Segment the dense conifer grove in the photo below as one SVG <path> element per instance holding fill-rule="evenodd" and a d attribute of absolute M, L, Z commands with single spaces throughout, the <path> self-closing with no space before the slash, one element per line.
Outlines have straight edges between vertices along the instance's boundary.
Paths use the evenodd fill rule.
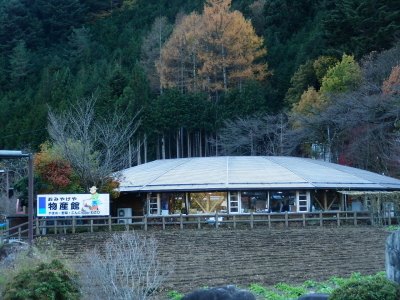
<path fill-rule="evenodd" d="M 301 0 L 110 0 L 0 0 L 0 117 L 1 121 L 0 149 L 16 149 L 38 153 L 46 142 L 57 142 L 57 137 L 49 133 L 49 112 L 54 114 L 57 127 L 63 118 L 71 118 L 72 108 L 85 105 L 86 100 L 93 104 L 93 120 L 111 120 L 117 113 L 119 125 L 132 126 L 133 135 L 124 133 L 128 140 L 124 145 L 129 156 L 114 168 L 120 169 L 156 159 L 222 155 L 291 155 L 320 158 L 395 176 L 399 175 L 400 55 L 400 0 Z M 93 141 L 99 149 L 103 143 Z"/>

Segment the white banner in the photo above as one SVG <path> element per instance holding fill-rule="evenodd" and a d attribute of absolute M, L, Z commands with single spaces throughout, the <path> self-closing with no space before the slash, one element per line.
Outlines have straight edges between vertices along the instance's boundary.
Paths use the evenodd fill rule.
<path fill-rule="evenodd" d="M 109 216 L 109 194 L 101 194 L 95 193 L 93 194 L 55 194 L 37 195 L 37 216 L 50 216 L 54 217 L 71 216 Z"/>

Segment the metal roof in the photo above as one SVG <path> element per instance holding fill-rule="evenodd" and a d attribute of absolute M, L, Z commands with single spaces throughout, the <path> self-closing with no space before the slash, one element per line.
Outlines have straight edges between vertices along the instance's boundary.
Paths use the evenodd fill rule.
<path fill-rule="evenodd" d="M 203 157 L 157 160 L 120 171 L 122 178 L 119 191 L 185 191 L 267 189 L 322 189 L 375 190 L 400 190 L 400 180 L 390 177 L 359 169 L 307 158 L 276 156 L 221 156 L 217 157 Z"/>

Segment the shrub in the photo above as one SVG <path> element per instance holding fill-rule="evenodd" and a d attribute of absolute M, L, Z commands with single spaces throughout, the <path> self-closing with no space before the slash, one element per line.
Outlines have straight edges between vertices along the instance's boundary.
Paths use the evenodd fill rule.
<path fill-rule="evenodd" d="M 277 290 L 284 292 L 288 297 L 295 298 L 299 297 L 302 295 L 307 293 L 307 291 L 301 287 L 293 287 L 287 284 L 283 283 L 279 283 L 274 286 Z"/>
<path fill-rule="evenodd" d="M 400 285 L 383 277 L 371 277 L 373 278 L 361 279 L 358 281 L 350 282 L 334 290 L 331 294 L 328 300 L 398 300 L 400 295 Z"/>
<path fill-rule="evenodd" d="M 14 278 L 24 270 L 31 269 L 42 263 L 50 263 L 55 259 L 62 261 L 63 265 L 71 269 L 69 263 L 60 252 L 56 248 L 60 246 L 63 240 L 56 240 L 45 238 L 36 238 L 34 241 L 34 246 L 30 247 L 25 243 L 21 242 L 17 242 L 4 245 L 7 247 L 6 256 L 0 259 L 0 300 L 2 295 L 1 294 L 9 283 L 13 282 Z"/>
<path fill-rule="evenodd" d="M 255 294 L 258 295 L 265 295 L 267 291 L 267 288 L 261 286 L 257 284 L 250 284 L 249 290 Z"/>
<path fill-rule="evenodd" d="M 303 285 L 303 287 L 308 288 L 312 288 L 317 286 L 318 284 L 318 282 L 311 280 L 306 280 Z"/>
<path fill-rule="evenodd" d="M 96 247 L 83 255 L 84 260 L 80 264 L 82 287 L 84 295 L 83 299 L 98 300 L 112 299 L 129 300 L 133 299 L 138 300 L 144 300 L 156 292 L 163 282 L 172 271 L 172 265 L 166 266 L 162 266 L 157 256 L 157 243 L 155 239 L 141 236 L 133 232 L 127 232 L 120 233 L 114 233 L 110 239 L 101 247 Z"/>
<path fill-rule="evenodd" d="M 166 296 L 170 298 L 172 299 L 170 300 L 179 300 L 183 298 L 184 296 L 185 295 L 181 294 L 174 290 L 174 291 L 167 292 Z"/>
<path fill-rule="evenodd" d="M 69 270 L 58 260 L 54 260 L 50 263 L 41 263 L 36 267 L 29 269 L 22 270 L 17 276 L 15 276 L 12 282 L 8 283 L 5 289 L 3 297 L 4 300 L 49 300 L 53 299 L 62 300 L 71 300 L 80 299 L 81 295 L 76 274 Z"/>

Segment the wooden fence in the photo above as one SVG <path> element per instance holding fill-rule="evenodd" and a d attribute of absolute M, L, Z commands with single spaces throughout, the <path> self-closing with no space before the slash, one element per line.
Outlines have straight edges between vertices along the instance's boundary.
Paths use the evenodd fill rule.
<path fill-rule="evenodd" d="M 334 211 L 324 212 L 289 213 L 271 213 L 223 214 L 198 214 L 186 215 L 182 214 L 178 215 L 157 215 L 125 217 L 90 217 L 36 218 L 34 221 L 34 232 L 35 236 L 39 236 L 49 234 L 61 234 L 85 232 L 106 231 L 113 231 L 129 229 L 151 230 L 186 229 L 223 228 L 249 228 L 262 227 L 273 228 L 322 226 L 348 226 L 369 225 L 374 224 L 372 215 L 368 212 L 350 211 Z M 14 227 L 3 229 L 0 233 L 0 239 L 20 239 L 27 236 L 28 228 L 28 223 L 24 223 Z M 387 225 L 391 224 L 390 216 L 387 220 Z"/>

